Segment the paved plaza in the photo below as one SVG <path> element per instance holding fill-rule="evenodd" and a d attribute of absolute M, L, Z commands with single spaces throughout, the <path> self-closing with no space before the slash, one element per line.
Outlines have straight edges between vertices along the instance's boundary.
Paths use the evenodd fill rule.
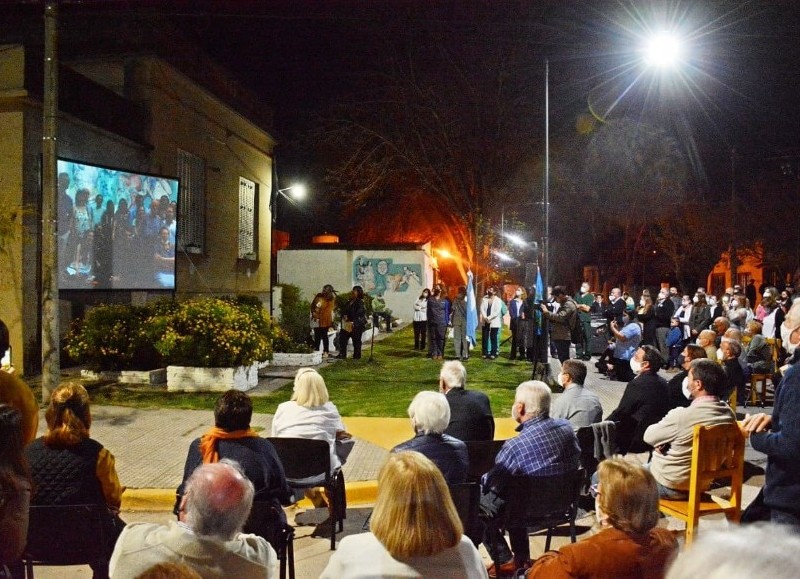
<path fill-rule="evenodd" d="M 138 409 L 110 406 L 97 406 L 92 409 L 92 435 L 115 455 L 118 472 L 125 490 L 122 517 L 128 522 L 145 521 L 166 522 L 173 517 L 171 512 L 175 489 L 181 481 L 186 453 L 191 441 L 200 436 L 213 425 L 213 410 Z M 377 474 L 392 446 L 413 436 L 407 418 L 378 418 L 344 417 L 345 426 L 356 437 L 356 444 L 344 469 L 348 490 L 348 517 L 343 536 L 363 531 L 375 495 Z M 317 535 L 315 524 L 325 519 L 327 511 L 310 509 L 298 519 L 295 557 L 298 578 L 317 577 L 326 564 L 331 552 L 325 534 Z M 615 409 L 625 387 L 624 383 L 610 381 L 595 371 L 592 362 L 585 387 L 600 396 L 605 416 Z M 747 505 L 763 483 L 764 456 L 752 450 L 748 444 L 744 498 Z M 256 396 L 269 392 L 291 380 L 295 369 L 276 370 L 262 379 L 251 395 Z M 89 567 L 37 568 L 36 577 L 90 577 Z M 503 439 L 514 435 L 515 423 L 508 416 L 497 416 L 497 439 Z M 265 436 L 270 434 L 272 415 L 255 414 L 251 425 Z M 531 537 L 532 557 L 543 552 L 544 535 Z M 700 529 L 727 524 L 723 519 L 710 517 L 702 521 Z M 593 514 L 579 521 L 581 532 L 587 532 L 593 521 Z M 674 529 L 681 529 L 683 524 L 666 518 L 662 524 Z M 490 361 L 474 359 L 467 364 L 508 363 L 507 360 Z M 554 549 L 568 541 L 568 537 L 558 535 L 554 540 Z M 431 375 L 437 375 L 439 364 L 431 360 Z M 298 511 L 291 507 L 287 512 L 291 521 Z M 42 412 L 40 430 L 45 424 Z"/>

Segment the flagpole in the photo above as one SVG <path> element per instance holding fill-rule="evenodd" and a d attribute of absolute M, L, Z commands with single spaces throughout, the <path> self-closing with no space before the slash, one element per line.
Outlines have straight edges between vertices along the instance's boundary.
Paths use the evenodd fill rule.
<path fill-rule="evenodd" d="M 550 271 L 549 266 L 549 220 L 550 216 L 549 201 L 550 169 L 550 157 L 549 138 L 550 134 L 549 123 L 549 59 L 545 59 L 545 157 L 544 180 L 544 210 L 545 214 L 544 239 L 544 276 L 543 285 L 546 290 L 550 281 L 549 276 Z M 543 295 L 538 297 L 543 300 Z"/>

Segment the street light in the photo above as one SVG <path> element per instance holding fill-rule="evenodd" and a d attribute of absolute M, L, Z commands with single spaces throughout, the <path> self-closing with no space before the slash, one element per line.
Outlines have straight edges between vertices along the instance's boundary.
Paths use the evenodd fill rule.
<path fill-rule="evenodd" d="M 305 185 L 298 183 L 282 189 L 277 189 L 272 208 L 272 217 L 273 223 L 277 223 L 278 207 L 278 197 L 281 196 L 294 205 L 297 205 L 297 201 L 302 201 L 306 196 L 307 191 Z M 287 194 L 288 191 L 291 194 Z"/>
<path fill-rule="evenodd" d="M 682 40 L 675 34 L 668 32 L 661 32 L 648 39 L 644 48 L 643 61 L 649 67 L 668 68 L 677 66 L 680 62 L 683 55 L 684 48 Z"/>

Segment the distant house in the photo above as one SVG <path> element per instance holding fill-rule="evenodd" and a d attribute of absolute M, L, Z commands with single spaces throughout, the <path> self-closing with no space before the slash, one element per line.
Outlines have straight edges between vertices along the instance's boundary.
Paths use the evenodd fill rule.
<path fill-rule="evenodd" d="M 178 226 L 169 236 L 174 240 L 175 269 L 174 290 L 116 288 L 110 281 L 108 289 L 97 289 L 88 275 L 84 289 L 60 289 L 60 328 L 63 335 L 72 319 L 81 315 L 85 308 L 100 302 L 139 303 L 164 295 L 247 293 L 269 301 L 271 236 L 270 196 L 273 182 L 273 150 L 276 144 L 261 113 L 256 115 L 252 100 L 245 107 L 242 88 L 226 79 L 223 71 L 198 59 L 191 77 L 158 56 L 140 53 L 130 56 L 75 58 L 59 68 L 58 156 L 94 166 L 180 179 L 180 190 L 175 205 Z M 42 56 L 21 45 L 0 46 L 0 210 L 13 217 L 15 232 L 0 245 L 0 317 L 9 325 L 15 365 L 28 373 L 40 367 L 40 309 L 42 86 Z M 151 262 L 153 253 L 145 254 L 144 261 Z"/>

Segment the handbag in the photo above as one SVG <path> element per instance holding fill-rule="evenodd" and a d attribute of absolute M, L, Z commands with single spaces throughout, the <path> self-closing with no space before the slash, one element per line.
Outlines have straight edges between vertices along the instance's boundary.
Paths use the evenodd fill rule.
<path fill-rule="evenodd" d="M 342 328 L 345 332 L 350 333 L 354 332 L 353 331 L 353 322 L 349 321 L 344 321 L 346 322 L 343 322 Z"/>

